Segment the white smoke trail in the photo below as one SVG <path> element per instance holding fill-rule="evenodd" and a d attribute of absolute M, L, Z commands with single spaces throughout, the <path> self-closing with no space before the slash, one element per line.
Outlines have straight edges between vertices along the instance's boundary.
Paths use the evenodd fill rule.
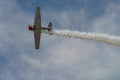
<path fill-rule="evenodd" d="M 69 37 L 77 38 L 91 40 L 102 42 L 114 45 L 119 46 L 120 46 L 120 37 L 113 36 L 104 34 L 96 33 L 91 33 L 87 32 L 89 33 L 83 32 L 74 31 L 66 30 L 53 30 L 49 33 L 52 35 L 62 36 Z M 43 33 L 47 33 L 47 34 L 50 32 L 46 31 L 42 31 Z"/>

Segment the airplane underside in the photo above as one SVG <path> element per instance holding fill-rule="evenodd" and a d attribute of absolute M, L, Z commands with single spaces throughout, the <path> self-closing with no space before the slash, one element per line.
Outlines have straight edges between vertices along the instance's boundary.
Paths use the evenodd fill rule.
<path fill-rule="evenodd" d="M 40 11 L 40 7 L 37 7 L 36 9 L 36 13 L 34 22 L 34 26 L 30 25 L 29 24 L 28 29 L 34 32 L 35 48 L 35 49 L 39 49 L 40 42 L 41 36 L 41 30 L 48 30 L 49 33 L 52 29 L 52 25 L 51 21 L 48 25 L 48 27 L 41 27 L 41 20 Z"/>

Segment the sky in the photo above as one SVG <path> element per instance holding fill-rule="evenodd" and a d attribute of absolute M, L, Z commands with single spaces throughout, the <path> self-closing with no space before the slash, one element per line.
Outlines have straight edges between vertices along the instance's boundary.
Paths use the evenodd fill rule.
<path fill-rule="evenodd" d="M 64 30 L 67 29 L 72 31 L 87 32 L 93 32 L 105 34 L 114 35 L 119 37 L 120 33 L 119 20 L 120 22 L 120 0 L 28 0 L 0 0 L 0 80 L 120 80 L 120 47 L 103 43 L 92 41 L 79 39 L 69 38 L 52 35 L 53 36 L 42 34 L 40 46 L 40 50 L 34 50 L 34 37 L 32 32 L 28 30 L 28 24 L 34 24 L 35 8 L 40 5 L 41 9 L 42 25 L 47 26 L 49 22 L 52 22 L 54 29 L 60 29 Z"/>

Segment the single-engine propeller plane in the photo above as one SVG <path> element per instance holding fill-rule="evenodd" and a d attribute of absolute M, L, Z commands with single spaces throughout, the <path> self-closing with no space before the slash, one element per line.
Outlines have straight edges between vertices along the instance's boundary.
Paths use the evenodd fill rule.
<path fill-rule="evenodd" d="M 49 33 L 52 29 L 52 25 L 51 21 L 48 25 L 48 27 L 42 27 L 41 24 L 41 18 L 40 11 L 40 7 L 36 7 L 36 13 L 34 21 L 34 25 L 33 26 L 31 25 L 28 26 L 28 29 L 34 32 L 35 48 L 35 49 L 39 49 L 40 41 L 41 35 L 41 31 L 44 30 L 48 30 Z"/>

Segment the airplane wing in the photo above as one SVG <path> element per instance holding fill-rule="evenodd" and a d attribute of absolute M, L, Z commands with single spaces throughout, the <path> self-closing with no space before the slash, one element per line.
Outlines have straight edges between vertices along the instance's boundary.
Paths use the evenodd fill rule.
<path fill-rule="evenodd" d="M 41 31 L 39 30 L 35 30 L 34 33 L 35 46 L 35 49 L 39 49 L 40 41 L 41 35 Z"/>
<path fill-rule="evenodd" d="M 35 20 L 34 21 L 34 25 L 39 25 L 40 28 L 41 24 L 41 20 L 40 11 L 40 7 L 37 7 L 36 10 Z"/>
<path fill-rule="evenodd" d="M 34 33 L 35 47 L 37 49 L 39 49 L 40 42 L 41 32 L 41 20 L 40 11 L 40 7 L 37 7 L 36 9 L 36 13 L 34 23 Z"/>

